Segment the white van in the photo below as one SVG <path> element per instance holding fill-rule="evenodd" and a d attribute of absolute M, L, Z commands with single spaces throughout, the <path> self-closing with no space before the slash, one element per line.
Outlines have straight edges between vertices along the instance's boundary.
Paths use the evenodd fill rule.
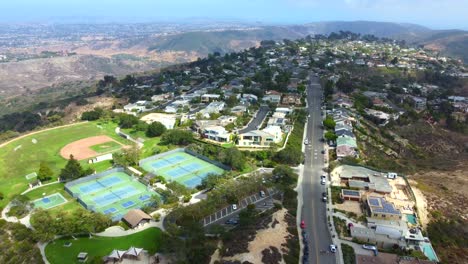
<path fill-rule="evenodd" d="M 389 179 L 396 179 L 397 175 L 397 173 L 392 172 L 388 172 L 387 177 Z"/>

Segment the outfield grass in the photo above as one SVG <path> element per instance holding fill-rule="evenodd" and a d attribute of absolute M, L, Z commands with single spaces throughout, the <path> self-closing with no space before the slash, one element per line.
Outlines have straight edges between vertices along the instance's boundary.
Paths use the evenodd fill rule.
<path fill-rule="evenodd" d="M 45 249 L 45 253 L 48 260 L 51 264 L 74 263 L 79 263 L 77 260 L 77 255 L 81 252 L 87 252 L 88 256 L 89 262 L 96 257 L 101 258 L 111 253 L 113 249 L 126 250 L 132 246 L 146 249 L 151 254 L 155 254 L 161 243 L 161 230 L 157 228 L 150 228 L 131 235 L 120 237 L 100 237 L 96 236 L 92 238 L 87 237 L 83 237 L 76 239 L 64 238 L 58 239 L 48 244 Z M 66 242 L 70 242 L 73 244 L 69 247 L 63 247 Z"/>
<path fill-rule="evenodd" d="M 107 142 L 95 145 L 90 147 L 90 148 L 98 153 L 105 153 L 114 151 L 118 150 L 123 146 L 113 141 L 108 141 L 110 142 Z"/>
<path fill-rule="evenodd" d="M 28 181 L 24 176 L 33 172 L 37 172 L 41 161 L 46 162 L 50 167 L 54 173 L 52 180 L 56 179 L 61 168 L 65 166 L 66 160 L 60 156 L 60 150 L 66 145 L 77 140 L 93 136 L 103 135 L 107 135 L 119 142 L 128 145 L 128 141 L 117 135 L 114 130 L 118 125 L 114 123 L 88 122 L 66 127 L 45 131 L 25 137 L 4 146 L 0 148 L 0 192 L 4 194 L 5 199 L 0 200 L 0 207 L 5 206 L 14 194 L 18 194 L 24 191 L 28 188 Z M 33 139 L 37 140 L 36 144 L 32 143 Z M 22 146 L 15 151 L 14 151 L 18 146 Z"/>

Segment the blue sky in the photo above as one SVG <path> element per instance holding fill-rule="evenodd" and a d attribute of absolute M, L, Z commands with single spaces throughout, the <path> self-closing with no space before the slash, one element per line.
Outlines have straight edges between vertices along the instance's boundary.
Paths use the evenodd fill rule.
<path fill-rule="evenodd" d="M 291 24 L 324 21 L 340 20 L 344 21 L 363 20 L 415 23 L 434 28 L 453 28 L 468 29 L 468 0 L 0 0 L 0 22 L 43 22 L 52 21 L 57 22 L 57 19 L 100 18 L 104 21 L 124 22 L 131 21 L 143 21 L 176 20 L 196 17 L 231 20 L 242 20 L 252 22 Z"/>

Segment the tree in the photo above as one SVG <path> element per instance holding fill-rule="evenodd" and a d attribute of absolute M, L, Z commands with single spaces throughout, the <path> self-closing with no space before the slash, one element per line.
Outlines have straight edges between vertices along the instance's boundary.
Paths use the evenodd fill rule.
<path fill-rule="evenodd" d="M 215 187 L 219 182 L 222 177 L 221 175 L 213 174 L 209 174 L 204 178 L 203 178 L 201 183 L 201 187 L 205 189 L 211 189 Z"/>
<path fill-rule="evenodd" d="M 51 169 L 48 165 L 48 164 L 42 161 L 41 161 L 39 166 L 38 175 L 38 179 L 41 181 L 46 181 L 52 178 L 53 173 Z"/>
<path fill-rule="evenodd" d="M 335 128 L 336 124 L 332 117 L 331 116 L 327 116 L 326 119 L 324 119 L 323 123 L 324 127 L 331 130 Z"/>
<path fill-rule="evenodd" d="M 187 145 L 194 141 L 193 133 L 191 131 L 176 129 L 173 130 L 169 130 L 164 133 L 161 138 L 161 143 L 166 144 L 183 145 Z"/>
<path fill-rule="evenodd" d="M 225 101 L 228 107 L 232 108 L 233 107 L 237 105 L 238 101 L 237 97 L 234 95 L 232 95 L 228 97 Z"/>
<path fill-rule="evenodd" d="M 399 62 L 398 57 L 394 57 L 391 61 L 391 64 L 395 65 L 398 64 L 398 60 Z"/>
<path fill-rule="evenodd" d="M 335 141 L 337 139 L 337 135 L 331 131 L 327 131 L 324 136 L 326 140 L 327 139 L 329 141 Z"/>
<path fill-rule="evenodd" d="M 122 128 L 131 128 L 138 123 L 139 119 L 135 116 L 126 114 L 121 114 L 119 118 L 119 126 Z"/>
<path fill-rule="evenodd" d="M 146 131 L 146 135 L 149 137 L 156 137 L 161 136 L 165 131 L 166 133 L 166 127 L 161 123 L 156 121 L 156 122 L 151 123 L 148 127 Z"/>
<path fill-rule="evenodd" d="M 301 163 L 303 159 L 303 155 L 301 150 L 300 147 L 293 147 L 288 145 L 287 147 L 280 151 L 275 154 L 274 159 L 276 162 L 291 165 L 297 165 Z"/>
<path fill-rule="evenodd" d="M 230 165 L 233 169 L 238 170 L 242 170 L 245 166 L 245 162 L 246 164 L 245 158 L 242 152 L 240 151 L 235 147 L 232 148 L 224 149 L 220 154 L 219 160 L 225 164 Z"/>
<path fill-rule="evenodd" d="M 102 116 L 104 112 L 103 109 L 99 108 L 95 108 L 94 110 L 90 111 L 83 112 L 82 117 L 81 115 L 81 120 L 86 120 L 90 121 L 97 120 Z"/>
<path fill-rule="evenodd" d="M 141 151 L 140 151 L 139 147 L 135 144 L 134 144 L 129 148 L 125 148 L 119 153 L 117 153 L 113 154 L 113 160 L 114 164 L 119 165 L 125 167 L 129 166 L 133 166 L 137 164 L 139 160 Z"/>
<path fill-rule="evenodd" d="M 73 155 L 70 155 L 70 158 L 67 163 L 65 167 L 66 168 L 61 169 L 61 171 L 59 175 L 60 179 L 65 180 L 76 179 L 85 176 L 86 173 L 79 162 L 75 159 Z"/>
<path fill-rule="evenodd" d="M 298 176 L 293 170 L 293 169 L 288 166 L 284 165 L 279 165 L 272 171 L 272 175 L 275 182 L 280 183 L 284 186 L 287 187 L 295 183 L 298 177 Z"/>

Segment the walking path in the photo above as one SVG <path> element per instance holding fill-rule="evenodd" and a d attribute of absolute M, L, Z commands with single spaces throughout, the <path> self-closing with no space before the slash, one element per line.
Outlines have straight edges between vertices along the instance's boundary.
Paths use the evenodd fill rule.
<path fill-rule="evenodd" d="M 16 218 L 18 217 L 10 216 L 12 217 L 7 216 L 7 212 L 9 212 L 11 205 L 11 203 L 10 203 L 2 210 L 1 214 L 1 218 L 7 221 L 8 222 L 20 223 L 24 225 L 29 228 L 33 228 L 32 227 L 30 223 L 30 214 L 29 214 L 24 217 L 20 219 Z"/>

